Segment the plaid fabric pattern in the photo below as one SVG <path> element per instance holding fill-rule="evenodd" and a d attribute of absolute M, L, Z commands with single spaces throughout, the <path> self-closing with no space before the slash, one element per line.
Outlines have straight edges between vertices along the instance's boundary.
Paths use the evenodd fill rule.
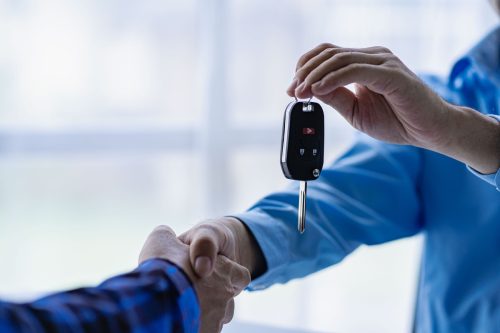
<path fill-rule="evenodd" d="M 105 332 L 116 333 L 177 332 L 198 332 L 199 320 L 199 308 L 195 292 L 188 279 L 180 269 L 165 260 L 153 259 L 145 262 L 132 272 L 111 278 L 94 288 L 82 288 L 50 295 L 30 303 L 14 303 L 0 302 L 0 332 L 5 333 L 63 333 Z"/>

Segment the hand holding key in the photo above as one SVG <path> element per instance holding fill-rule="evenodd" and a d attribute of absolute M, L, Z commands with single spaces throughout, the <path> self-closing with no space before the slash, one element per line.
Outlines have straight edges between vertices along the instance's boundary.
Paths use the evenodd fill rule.
<path fill-rule="evenodd" d="M 383 47 L 355 48 L 345 48 L 325 43 L 304 54 L 298 61 L 294 80 L 287 91 L 289 95 L 299 98 L 309 98 L 313 96 L 330 105 L 336 110 L 355 128 L 377 139 L 394 143 L 426 146 L 434 144 L 441 145 L 446 138 L 442 137 L 442 125 L 448 120 L 447 103 L 428 87 L 389 50 Z M 355 91 L 353 92 L 344 86 L 355 83 Z"/>
<path fill-rule="evenodd" d="M 446 155 L 464 163 L 486 175 L 496 171 L 500 165 L 498 151 L 500 144 L 498 139 L 499 123 L 490 117 L 469 108 L 449 104 L 434 92 L 397 57 L 385 47 L 345 48 L 325 43 L 304 54 L 298 61 L 295 77 L 287 92 L 291 96 L 299 98 L 309 98 L 313 96 L 336 109 L 353 127 L 377 139 L 398 144 L 408 144 L 432 150 Z M 355 93 L 344 86 L 355 84 Z"/>

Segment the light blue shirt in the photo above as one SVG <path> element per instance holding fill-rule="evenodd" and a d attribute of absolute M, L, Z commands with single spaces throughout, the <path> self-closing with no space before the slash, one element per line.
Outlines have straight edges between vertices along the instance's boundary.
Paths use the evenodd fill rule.
<path fill-rule="evenodd" d="M 500 332 L 500 192 L 495 188 L 500 188 L 499 172 L 492 175 L 475 175 L 463 164 L 442 155 L 419 148 L 384 143 L 360 134 L 354 145 L 342 156 L 324 169 L 319 179 L 310 183 L 308 193 L 307 230 L 302 236 L 296 231 L 298 192 L 296 183 L 288 189 L 271 194 L 262 199 L 247 212 L 235 215 L 250 228 L 261 248 L 267 262 L 267 272 L 252 282 L 249 288 L 255 290 L 302 277 L 339 262 L 362 244 L 378 244 L 423 233 L 425 239 L 416 308 L 415 332 Z M 435 77 L 425 77 L 426 82 L 444 98 L 455 104 L 468 106 L 486 114 L 498 115 L 500 108 L 500 26 L 454 65 L 449 78 L 445 81 Z"/>

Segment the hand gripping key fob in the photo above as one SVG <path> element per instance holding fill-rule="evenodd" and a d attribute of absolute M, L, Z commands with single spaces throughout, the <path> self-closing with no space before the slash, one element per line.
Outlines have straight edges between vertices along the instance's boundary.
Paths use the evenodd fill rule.
<path fill-rule="evenodd" d="M 281 152 L 281 167 L 286 178 L 294 180 L 305 181 L 314 180 L 319 177 L 322 170 L 324 159 L 324 115 L 320 104 L 313 102 L 293 101 L 287 107 L 284 116 Z"/>

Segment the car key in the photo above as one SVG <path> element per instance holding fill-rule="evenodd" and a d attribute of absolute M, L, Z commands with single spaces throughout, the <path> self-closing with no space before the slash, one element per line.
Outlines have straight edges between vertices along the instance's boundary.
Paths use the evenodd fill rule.
<path fill-rule="evenodd" d="M 282 170 L 286 178 L 300 181 L 299 199 L 298 208 L 298 229 L 301 234 L 305 229 L 307 186 L 307 182 L 319 178 L 323 165 L 324 139 L 324 115 L 320 104 L 309 101 L 297 101 L 292 102 L 287 106 L 284 116 L 281 151 L 281 164 Z"/>

